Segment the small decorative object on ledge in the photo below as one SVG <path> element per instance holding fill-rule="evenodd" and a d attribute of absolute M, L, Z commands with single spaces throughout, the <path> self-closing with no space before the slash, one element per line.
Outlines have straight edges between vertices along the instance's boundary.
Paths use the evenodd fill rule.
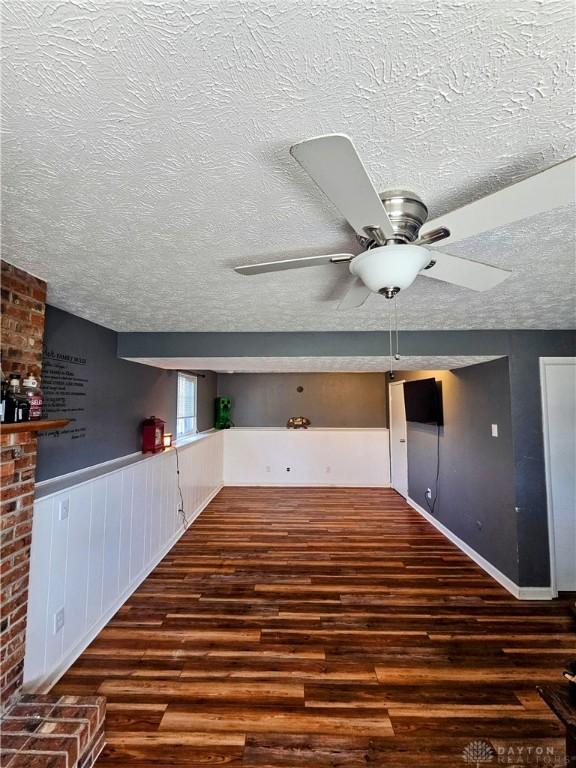
<path fill-rule="evenodd" d="M 164 450 L 164 420 L 151 416 L 142 423 L 142 452 L 145 453 L 149 452 L 156 453 Z"/>
<path fill-rule="evenodd" d="M 301 417 L 290 417 L 287 422 L 286 427 L 289 429 L 306 429 L 311 425 L 311 421 L 306 417 L 299 416 Z"/>
<path fill-rule="evenodd" d="M 172 441 L 173 437 L 172 433 L 168 432 L 164 432 L 163 442 L 164 448 L 168 448 L 172 447 Z"/>
<path fill-rule="evenodd" d="M 233 424 L 231 417 L 232 413 L 232 401 L 230 397 L 220 396 L 215 399 L 215 423 L 214 425 L 216 430 L 232 428 Z"/>

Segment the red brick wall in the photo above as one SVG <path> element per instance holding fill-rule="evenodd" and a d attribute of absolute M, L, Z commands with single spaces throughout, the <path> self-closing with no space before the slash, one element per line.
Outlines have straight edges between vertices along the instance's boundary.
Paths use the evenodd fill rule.
<path fill-rule="evenodd" d="M 0 474 L 1 484 L 0 507 L 1 534 L 0 547 L 0 709 L 5 709 L 17 696 L 22 686 L 28 586 L 29 562 L 36 462 L 36 439 L 33 433 L 26 432 L 21 434 L 2 435 L 0 439 Z M 41 374 L 46 286 L 44 282 L 7 263 L 1 262 L 1 364 L 4 375 L 16 371 L 24 375 L 31 370 L 37 377 Z"/>

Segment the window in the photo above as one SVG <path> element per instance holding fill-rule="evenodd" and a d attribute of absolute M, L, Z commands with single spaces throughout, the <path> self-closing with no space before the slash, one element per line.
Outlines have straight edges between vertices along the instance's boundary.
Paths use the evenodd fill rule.
<path fill-rule="evenodd" d="M 197 377 L 179 372 L 178 377 L 177 406 L 177 437 L 193 434 L 197 432 L 197 418 L 196 405 Z"/>

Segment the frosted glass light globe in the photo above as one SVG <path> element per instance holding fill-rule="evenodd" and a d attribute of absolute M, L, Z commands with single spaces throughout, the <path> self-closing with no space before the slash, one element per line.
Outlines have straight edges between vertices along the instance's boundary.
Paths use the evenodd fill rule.
<path fill-rule="evenodd" d="M 409 244 L 391 244 L 393 245 L 380 246 L 364 252 L 352 260 L 350 264 L 350 270 L 352 274 L 360 278 L 365 285 L 373 292 L 381 292 L 385 289 L 405 289 L 413 283 L 418 274 L 432 259 L 430 252 L 425 247 Z"/>

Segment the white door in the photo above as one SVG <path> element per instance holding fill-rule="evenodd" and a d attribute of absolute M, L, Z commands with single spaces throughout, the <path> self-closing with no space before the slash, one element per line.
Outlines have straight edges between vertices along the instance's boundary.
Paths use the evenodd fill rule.
<path fill-rule="evenodd" d="M 551 550 L 552 584 L 556 591 L 576 591 L 576 358 L 541 358 L 541 376 L 548 507 Z"/>
<path fill-rule="evenodd" d="M 394 382 L 389 384 L 390 443 L 391 477 L 391 486 L 406 498 L 408 495 L 408 474 L 407 451 L 407 426 L 405 412 L 403 382 Z"/>

